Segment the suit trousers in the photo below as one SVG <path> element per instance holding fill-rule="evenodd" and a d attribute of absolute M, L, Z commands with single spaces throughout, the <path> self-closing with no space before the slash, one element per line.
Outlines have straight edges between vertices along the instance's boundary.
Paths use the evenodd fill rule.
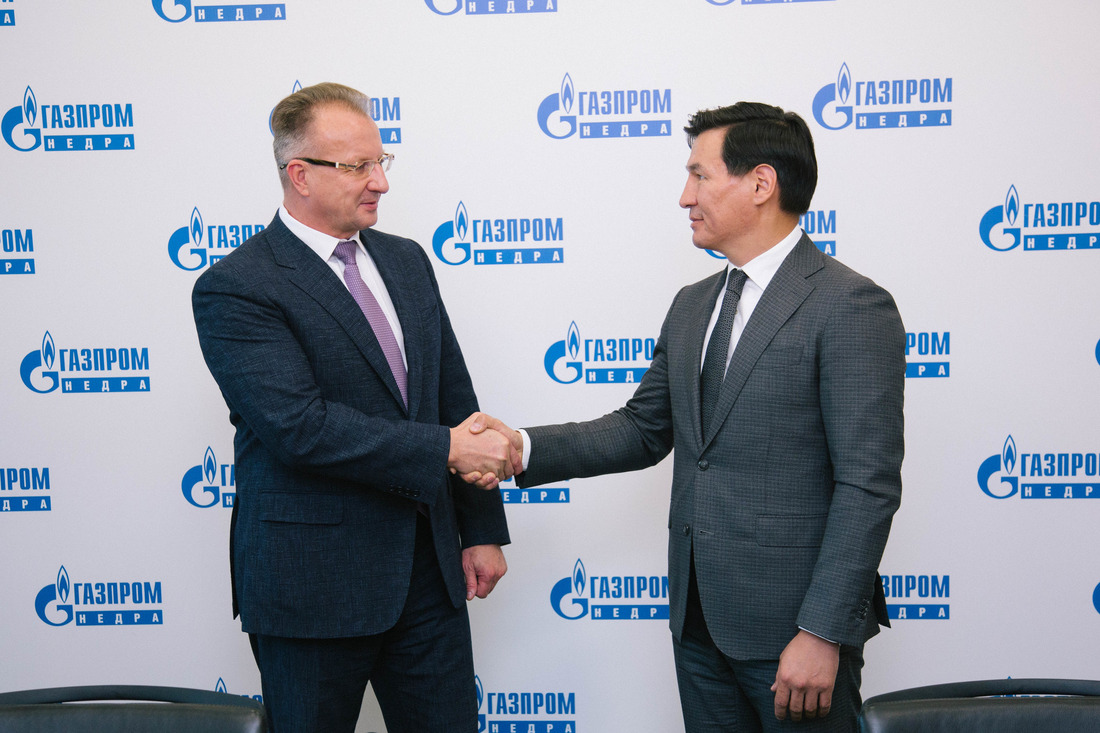
<path fill-rule="evenodd" d="M 778 660 L 737 660 L 722 654 L 711 638 L 702 612 L 692 559 L 684 627 L 681 641 L 673 640 L 677 676 L 686 733 L 778 733 L 782 731 L 813 733 L 855 733 L 858 714 L 862 703 L 859 691 L 863 661 L 862 650 L 845 646 L 841 648 L 839 667 L 830 712 L 826 717 L 796 722 L 789 719 L 780 721 L 774 715 L 774 693 L 769 689 L 776 679 Z"/>
<path fill-rule="evenodd" d="M 329 639 L 289 638 L 255 634 L 249 636 L 261 675 L 262 692 L 269 715 L 272 733 L 354 733 L 368 681 L 375 692 L 389 733 L 469 733 L 477 728 L 477 707 L 470 628 L 466 604 L 456 610 L 450 601 L 438 564 L 428 519 L 418 512 L 415 557 L 408 595 L 401 615 L 393 628 L 373 636 Z"/>

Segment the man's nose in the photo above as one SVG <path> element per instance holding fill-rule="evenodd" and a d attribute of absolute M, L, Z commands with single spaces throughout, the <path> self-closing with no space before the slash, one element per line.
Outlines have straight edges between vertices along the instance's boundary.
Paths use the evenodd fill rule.
<path fill-rule="evenodd" d="M 388 180 L 384 171 L 381 165 L 376 165 L 368 178 L 368 189 L 380 193 L 386 193 L 389 188 Z"/>
<path fill-rule="evenodd" d="M 695 204 L 695 195 L 693 186 L 689 180 L 685 185 L 679 200 L 679 206 L 682 208 L 689 208 Z"/>

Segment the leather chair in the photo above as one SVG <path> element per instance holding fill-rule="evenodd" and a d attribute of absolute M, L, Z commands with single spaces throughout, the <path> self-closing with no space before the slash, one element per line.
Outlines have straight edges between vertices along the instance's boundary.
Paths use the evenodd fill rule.
<path fill-rule="evenodd" d="M 213 691 L 171 687 L 141 686 L 84 686 L 42 689 L 0 693 L 0 731 L 15 733 L 25 731 L 40 733 L 88 733 L 106 731 L 122 733 L 155 731 L 161 733 L 265 733 L 267 729 L 266 713 L 262 704 L 252 699 Z"/>
<path fill-rule="evenodd" d="M 1010 678 L 942 684 L 908 689 L 875 696 L 865 701 L 858 720 L 860 733 L 1033 733 L 1061 732 L 1074 733 L 1100 732 L 1100 681 L 1051 679 L 1014 679 Z"/>

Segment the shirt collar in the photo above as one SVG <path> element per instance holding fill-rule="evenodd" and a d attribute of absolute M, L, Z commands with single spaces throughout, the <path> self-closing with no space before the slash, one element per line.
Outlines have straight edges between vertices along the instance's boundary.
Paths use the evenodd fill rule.
<path fill-rule="evenodd" d="M 775 245 L 746 263 L 741 269 L 745 272 L 748 278 L 759 287 L 761 291 L 765 290 L 783 262 L 801 239 L 803 232 L 800 226 L 796 226 L 790 233 Z M 727 266 L 728 273 L 731 266 Z"/>
<path fill-rule="evenodd" d="M 314 229 L 295 219 L 282 204 L 279 208 L 279 216 L 284 225 L 313 251 L 324 260 L 331 258 L 337 245 L 342 240 Z M 359 247 L 362 247 L 358 233 L 353 239 Z"/>

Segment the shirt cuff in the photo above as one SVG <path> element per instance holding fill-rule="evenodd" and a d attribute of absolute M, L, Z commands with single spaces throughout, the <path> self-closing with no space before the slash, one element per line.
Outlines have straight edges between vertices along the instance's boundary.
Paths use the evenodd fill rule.
<path fill-rule="evenodd" d="M 523 442 L 522 463 L 522 469 L 525 471 L 528 465 L 531 452 L 531 442 L 528 434 L 525 429 L 520 428 L 516 430 L 521 434 Z"/>
<path fill-rule="evenodd" d="M 799 629 L 817 637 L 827 642 L 835 645 L 840 646 L 839 642 L 834 641 L 803 627 L 799 626 Z"/>

